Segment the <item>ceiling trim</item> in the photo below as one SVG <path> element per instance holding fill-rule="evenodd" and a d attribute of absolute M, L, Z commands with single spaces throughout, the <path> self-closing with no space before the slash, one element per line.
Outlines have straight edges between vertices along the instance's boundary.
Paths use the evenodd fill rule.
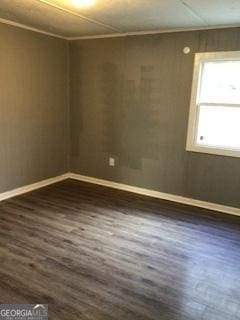
<path fill-rule="evenodd" d="M 101 26 L 116 32 L 120 32 L 122 31 L 112 26 L 99 21 L 94 19 L 92 19 L 84 15 L 80 14 L 76 12 L 63 7 L 56 4 L 49 2 L 51 1 L 45 0 L 37 0 L 40 2 L 46 5 L 50 6 L 54 8 L 65 12 L 87 21 Z"/>
<path fill-rule="evenodd" d="M 68 40 L 68 38 L 52 33 L 36 28 L 28 26 L 27 25 L 16 22 L 9 20 L 1 18 L 0 19 L 0 23 L 1 23 L 14 26 L 19 28 L 35 32 L 50 36 L 57 38 L 64 39 L 64 40 Z"/>
<path fill-rule="evenodd" d="M 70 41 L 81 40 L 93 39 L 112 38 L 132 36 L 150 35 L 159 34 L 169 33 L 186 32 L 195 31 L 208 30 L 221 29 L 240 28 L 240 24 L 226 25 L 220 25 L 209 27 L 211 26 L 203 27 L 182 28 L 168 29 L 160 30 L 144 31 L 132 32 L 120 33 L 108 34 L 88 36 L 72 37 L 66 37 L 62 36 L 36 28 L 28 26 L 24 24 L 1 18 L 0 19 L 0 23 L 1 23 L 14 26 L 23 29 L 39 33 L 57 38 L 66 40 Z"/>
<path fill-rule="evenodd" d="M 117 33 L 111 34 L 97 35 L 89 36 L 71 37 L 67 37 L 67 40 L 71 41 L 80 40 L 94 39 L 113 38 L 122 37 L 133 36 L 150 35 L 159 34 L 170 33 L 185 32 L 196 31 L 207 30 L 222 29 L 239 28 L 240 24 L 235 24 L 233 25 L 221 25 L 211 26 L 195 27 L 185 28 L 165 29 L 160 30 L 144 31 L 133 32 Z"/>

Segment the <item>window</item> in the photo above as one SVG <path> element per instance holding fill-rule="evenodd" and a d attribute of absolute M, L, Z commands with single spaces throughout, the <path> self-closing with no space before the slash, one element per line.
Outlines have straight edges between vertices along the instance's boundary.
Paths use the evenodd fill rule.
<path fill-rule="evenodd" d="M 238 52 L 198 53 L 195 56 L 195 62 L 193 79 L 191 103 L 190 108 L 188 132 L 187 145 L 187 150 L 191 151 L 215 154 L 240 157 L 240 51 Z"/>

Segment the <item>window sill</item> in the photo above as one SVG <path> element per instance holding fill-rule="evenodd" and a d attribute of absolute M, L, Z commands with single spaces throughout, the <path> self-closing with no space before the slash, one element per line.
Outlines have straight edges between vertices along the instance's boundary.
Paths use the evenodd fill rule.
<path fill-rule="evenodd" d="M 240 150 L 226 149 L 217 148 L 205 146 L 195 145 L 187 145 L 186 150 L 186 151 L 202 153 L 211 154 L 222 156 L 224 156 L 235 157 L 240 158 Z"/>

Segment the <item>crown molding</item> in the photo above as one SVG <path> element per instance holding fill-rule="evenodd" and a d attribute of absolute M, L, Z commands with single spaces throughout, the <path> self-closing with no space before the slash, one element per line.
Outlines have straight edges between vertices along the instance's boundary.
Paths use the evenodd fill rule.
<path fill-rule="evenodd" d="M 185 28 L 165 29 L 146 31 L 129 32 L 121 33 L 116 33 L 100 35 L 87 36 L 73 37 L 67 37 L 68 42 L 69 41 L 84 40 L 93 39 L 114 38 L 120 37 L 137 36 L 152 35 L 156 34 L 175 33 L 183 32 L 200 31 L 205 31 L 210 30 L 238 28 L 240 27 L 240 24 L 236 24 L 234 25 L 223 25 L 211 26 L 197 27 Z"/>
<path fill-rule="evenodd" d="M 11 20 L 0 18 L 0 23 L 6 24 L 9 25 L 23 29 L 39 33 L 61 39 L 68 40 L 68 38 L 52 33 L 48 32 L 45 31 L 40 29 L 28 26 L 27 25 L 16 22 L 11 21 Z"/>
<path fill-rule="evenodd" d="M 27 25 L 16 22 L 11 21 L 11 20 L 0 18 L 0 23 L 1 23 L 9 25 L 34 32 L 40 33 L 46 35 L 57 38 L 69 41 L 97 39 L 112 38 L 124 37 L 133 36 L 137 36 L 152 35 L 170 33 L 186 32 L 197 31 L 204 31 L 218 29 L 223 29 L 240 28 L 240 24 L 230 25 L 222 25 L 209 27 L 183 28 L 168 29 L 145 31 L 129 32 L 121 33 L 117 33 L 98 35 L 87 36 L 71 37 L 67 37 L 61 36 L 57 34 L 52 33 L 36 28 L 28 26 Z"/>

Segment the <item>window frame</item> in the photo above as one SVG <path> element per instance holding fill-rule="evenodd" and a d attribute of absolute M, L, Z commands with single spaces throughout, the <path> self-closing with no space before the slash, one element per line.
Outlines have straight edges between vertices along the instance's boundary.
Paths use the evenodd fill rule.
<path fill-rule="evenodd" d="M 220 103 L 198 103 L 198 96 L 200 92 L 200 88 L 202 76 L 202 69 L 205 62 L 218 61 L 240 61 L 240 51 L 231 51 L 229 52 L 212 52 L 196 53 L 195 55 L 194 66 L 191 95 L 189 116 L 188 123 L 188 128 L 186 150 L 188 151 L 219 155 L 225 156 L 236 157 L 240 157 L 240 149 L 236 149 L 216 146 L 205 146 L 197 144 L 197 131 L 198 125 L 199 109 L 200 105 L 221 106 L 234 106 L 240 108 L 240 104 Z"/>

